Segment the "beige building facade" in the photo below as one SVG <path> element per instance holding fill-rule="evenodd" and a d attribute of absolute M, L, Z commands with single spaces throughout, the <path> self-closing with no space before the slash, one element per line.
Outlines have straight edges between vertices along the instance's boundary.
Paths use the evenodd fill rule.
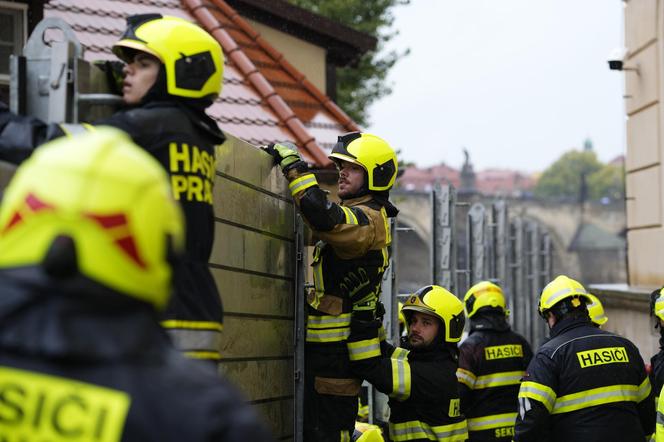
<path fill-rule="evenodd" d="M 664 245 L 664 227 L 662 217 L 664 168 L 662 162 L 664 154 L 662 99 L 664 95 L 664 22 L 663 0 L 630 0 L 625 3 L 625 45 L 628 52 L 624 62 L 625 90 L 625 108 L 627 116 L 626 192 L 627 198 L 627 227 L 629 278 L 630 285 L 647 287 L 660 286 L 664 283 L 664 267 L 661 262 Z"/>
<path fill-rule="evenodd" d="M 662 111 L 664 92 L 664 0 L 624 0 L 624 39 L 627 52 L 624 59 L 623 72 L 625 83 L 626 138 L 627 148 L 625 165 L 626 183 L 628 285 L 608 285 L 591 287 L 604 303 L 609 321 L 604 328 L 627 337 L 636 343 L 646 361 L 658 351 L 659 334 L 650 319 L 649 304 L 651 291 L 664 285 L 664 267 L 661 263 L 664 249 L 664 192 L 662 186 L 664 182 L 664 140 L 662 132 L 664 128 L 664 115 Z"/>

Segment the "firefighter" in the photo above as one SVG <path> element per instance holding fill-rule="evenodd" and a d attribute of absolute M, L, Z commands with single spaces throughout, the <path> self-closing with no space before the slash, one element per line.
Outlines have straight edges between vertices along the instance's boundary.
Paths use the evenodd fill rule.
<path fill-rule="evenodd" d="M 305 373 L 304 424 L 305 440 L 321 442 L 350 440 L 358 410 L 358 396 L 362 382 L 351 375 L 346 344 L 350 331 L 351 311 L 373 321 L 381 287 L 383 274 L 389 263 L 388 247 L 391 242 L 389 218 L 396 216 L 398 211 L 389 201 L 389 191 L 397 176 L 397 159 L 394 151 L 387 142 L 372 134 L 354 132 L 340 136 L 330 155 L 339 170 L 338 195 L 342 204 L 331 203 L 295 147 L 291 143 L 273 144 L 265 148 L 282 170 L 289 182 L 290 191 L 303 217 L 319 241 L 315 247 L 313 260 L 314 288 L 307 294 L 308 312 L 305 351 Z"/>
<path fill-rule="evenodd" d="M 650 313 L 655 322 L 654 328 L 659 330 L 660 337 L 659 341 L 660 349 L 658 353 L 651 357 L 650 364 L 651 365 L 650 378 L 654 393 L 656 397 L 660 396 L 661 389 L 664 384 L 664 298 L 664 287 L 651 292 L 651 304 Z"/>
<path fill-rule="evenodd" d="M 595 295 L 589 293 L 588 296 L 591 300 L 587 307 L 590 319 L 592 324 L 596 326 L 597 328 L 601 328 L 608 320 L 601 302 Z"/>
<path fill-rule="evenodd" d="M 533 355 L 530 345 L 524 337 L 512 331 L 506 319 L 509 313 L 502 290 L 499 286 L 488 281 L 482 281 L 472 286 L 463 298 L 466 316 L 470 322 L 469 336 L 460 346 L 459 367 L 457 371 L 457 377 L 460 383 L 461 407 L 468 421 L 470 441 L 510 441 L 514 435 L 514 424 L 518 405 L 517 398 L 520 381 Z"/>
<path fill-rule="evenodd" d="M 657 408 L 656 431 L 653 437 L 656 442 L 664 442 L 664 399 L 661 394 L 660 395 L 657 401 Z"/>
<path fill-rule="evenodd" d="M 466 420 L 461 411 L 456 372 L 458 365 L 458 353 L 457 344 L 461 337 L 465 321 L 462 303 L 450 292 L 439 286 L 424 286 L 405 301 L 403 310 L 408 326 L 408 334 L 400 347 L 395 347 L 380 339 L 380 320 L 366 321 L 363 316 L 353 313 L 351 332 L 347 344 L 353 370 L 358 376 L 368 380 L 378 390 L 388 395 L 390 408 L 389 431 L 390 440 L 394 442 L 407 441 L 462 441 L 468 439 Z"/>
<path fill-rule="evenodd" d="M 403 304 L 402 302 L 398 302 L 398 314 L 399 336 L 405 336 L 406 330 L 406 322 L 405 317 L 403 313 Z"/>
<path fill-rule="evenodd" d="M 181 210 L 170 194 L 167 176 L 158 163 L 123 132 L 109 127 L 94 132 L 56 140 L 44 145 L 18 169 L 4 195 L 0 216 L 0 406 L 0 439 L 34 441 L 267 441 L 272 440 L 245 400 L 210 367 L 187 360 L 173 349 L 158 321 L 157 311 L 164 309 L 171 291 L 172 266 L 183 252 L 185 234 Z"/>
<path fill-rule="evenodd" d="M 220 359 L 220 340 L 222 324 L 222 309 L 221 300 L 208 265 L 214 238 L 213 198 L 212 194 L 215 172 L 215 146 L 224 142 L 224 136 L 213 119 L 203 112 L 221 91 L 224 59 L 220 45 L 203 29 L 182 19 L 154 13 L 127 17 L 127 29 L 113 48 L 113 52 L 124 62 L 123 98 L 127 107 L 95 125 L 109 125 L 126 131 L 134 141 L 157 159 L 168 173 L 173 194 L 183 208 L 186 221 L 186 250 L 175 277 L 175 295 L 164 313 L 162 324 L 167 329 L 177 348 L 192 358 L 215 361 Z M 48 125 L 33 118 L 16 116 L 6 110 L 0 113 L 0 159 L 20 163 L 37 146 L 46 140 L 63 135 L 73 128 L 52 124 Z"/>
<path fill-rule="evenodd" d="M 641 357 L 635 345 L 625 338 L 594 327 L 590 322 L 586 305 L 591 301 L 585 288 L 578 282 L 566 276 L 558 276 L 543 289 L 539 302 L 539 312 L 551 329 L 551 339 L 540 347 L 529 365 L 519 391 L 519 408 L 515 429 L 515 441 L 619 441 L 623 442 L 642 441 L 655 430 L 655 407 L 651 386 Z"/>

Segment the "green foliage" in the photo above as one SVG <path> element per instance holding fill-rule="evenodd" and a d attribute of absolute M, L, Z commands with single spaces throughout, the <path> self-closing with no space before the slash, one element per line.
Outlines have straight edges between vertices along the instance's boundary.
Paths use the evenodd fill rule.
<path fill-rule="evenodd" d="M 385 44 L 397 35 L 398 31 L 391 29 L 394 21 L 392 10 L 395 6 L 408 4 L 409 0 L 289 0 L 291 3 L 378 38 L 378 47 L 362 56 L 356 65 L 337 69 L 337 97 L 336 101 L 345 112 L 359 124 L 364 126 L 368 125 L 368 108 L 376 100 L 391 93 L 391 85 L 385 81 L 389 71 L 399 59 L 407 55 L 409 50 L 401 52 L 394 51 L 384 52 Z"/>
<path fill-rule="evenodd" d="M 582 176 L 586 176 L 586 184 L 589 176 L 601 169 L 602 165 L 598 160 L 594 151 L 581 151 L 573 150 L 565 153 L 552 165 L 544 171 L 535 188 L 534 192 L 536 197 L 559 197 L 578 198 L 582 188 L 581 183 Z"/>
<path fill-rule="evenodd" d="M 621 167 L 609 164 L 605 165 L 598 160 L 594 151 L 590 150 L 579 151 L 573 150 L 565 153 L 553 164 L 543 172 L 534 190 L 535 196 L 546 198 L 570 198 L 579 199 L 583 191 L 586 199 L 599 199 L 605 197 L 618 200 L 624 197 L 624 172 Z M 585 177 L 585 190 L 582 185 L 582 176 Z"/>
<path fill-rule="evenodd" d="M 624 198 L 625 194 L 625 175 L 623 167 L 607 164 L 588 178 L 588 183 L 590 191 L 590 197 L 594 199 L 599 199 L 607 197 L 613 200 L 620 200 Z"/>

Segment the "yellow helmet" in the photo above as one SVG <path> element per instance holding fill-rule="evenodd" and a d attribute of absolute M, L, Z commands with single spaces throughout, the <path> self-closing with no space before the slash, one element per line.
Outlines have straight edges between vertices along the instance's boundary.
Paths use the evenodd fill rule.
<path fill-rule="evenodd" d="M 416 311 L 435 316 L 441 320 L 445 329 L 445 342 L 451 343 L 455 343 L 460 341 L 465 323 L 464 310 L 462 302 L 454 295 L 443 287 L 433 285 L 422 287 L 408 298 L 404 304 L 403 310 L 405 316 L 411 311 Z"/>
<path fill-rule="evenodd" d="M 184 234 L 182 212 L 172 196 L 166 174 L 158 163 L 142 149 L 136 146 L 126 134 L 116 129 L 102 128 L 71 138 L 61 138 L 40 147 L 17 171 L 5 193 L 0 213 L 0 268 L 11 268 L 46 264 L 46 258 L 61 237 L 65 237 L 73 242 L 72 268 L 84 276 L 113 290 L 151 304 L 158 308 L 164 307 L 170 294 L 172 270 L 169 258 L 183 248 Z"/>
<path fill-rule="evenodd" d="M 223 77 L 224 56 L 220 45 L 211 35 L 197 25 L 180 18 L 158 14 L 144 14 L 127 17 L 127 28 L 119 41 L 114 44 L 112 51 L 125 62 L 131 62 L 132 50 L 142 51 L 157 57 L 164 65 L 166 74 L 167 90 L 170 95 L 187 98 L 215 97 L 221 93 Z"/>
<path fill-rule="evenodd" d="M 577 307 L 584 301 L 587 305 L 593 301 L 584 287 L 577 281 L 561 274 L 552 281 L 543 289 L 539 302 L 538 309 L 541 316 L 545 317 L 546 312 L 559 303 L 567 299 L 572 299 L 572 306 Z"/>
<path fill-rule="evenodd" d="M 481 308 L 487 307 L 498 308 L 506 314 L 510 313 L 506 309 L 506 302 L 501 288 L 497 285 L 489 281 L 481 281 L 470 288 L 467 292 L 464 298 L 464 302 L 466 314 L 469 318 L 473 317 Z"/>
<path fill-rule="evenodd" d="M 363 422 L 359 422 L 355 421 L 355 432 L 354 436 L 360 436 L 356 439 L 352 439 L 356 442 L 384 442 L 384 439 L 382 435 L 382 432 L 379 426 Z"/>
<path fill-rule="evenodd" d="M 405 329 L 406 327 L 406 321 L 405 317 L 403 313 L 403 308 L 404 304 L 402 302 L 398 302 L 398 321 L 400 329 L 401 330 Z"/>
<path fill-rule="evenodd" d="M 587 306 L 588 311 L 591 321 L 598 326 L 601 326 L 607 322 L 608 318 L 605 313 L 603 306 L 599 299 L 593 294 L 587 294 L 591 301 Z"/>
<path fill-rule="evenodd" d="M 663 321 L 664 321 L 664 287 L 653 292 L 652 297 L 652 314 L 656 317 Z"/>
<path fill-rule="evenodd" d="M 366 133 L 353 132 L 338 136 L 338 141 L 333 148 L 329 158 L 336 162 L 341 160 L 360 165 L 367 172 L 368 180 L 367 186 L 370 191 L 382 191 L 389 190 L 393 185 L 396 179 L 398 169 L 396 153 L 386 141 L 375 135 Z"/>

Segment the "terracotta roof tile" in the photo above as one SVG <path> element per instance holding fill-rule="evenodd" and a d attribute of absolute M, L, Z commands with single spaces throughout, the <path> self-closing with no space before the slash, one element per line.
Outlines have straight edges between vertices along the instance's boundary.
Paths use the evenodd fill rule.
<path fill-rule="evenodd" d="M 110 48 L 124 30 L 126 15 L 157 12 L 197 21 L 219 41 L 226 55 L 223 93 L 207 111 L 219 123 L 221 128 L 253 144 L 290 140 L 301 146 L 304 158 L 319 167 L 327 167 L 331 164 L 324 151 L 332 148 L 339 133 L 360 129 L 351 119 L 289 63 L 223 0 L 202 1 L 194 0 L 88 0 L 83 4 L 75 0 L 53 0 L 45 5 L 45 16 L 61 18 L 71 25 L 85 49 L 85 59 L 115 59 Z"/>

